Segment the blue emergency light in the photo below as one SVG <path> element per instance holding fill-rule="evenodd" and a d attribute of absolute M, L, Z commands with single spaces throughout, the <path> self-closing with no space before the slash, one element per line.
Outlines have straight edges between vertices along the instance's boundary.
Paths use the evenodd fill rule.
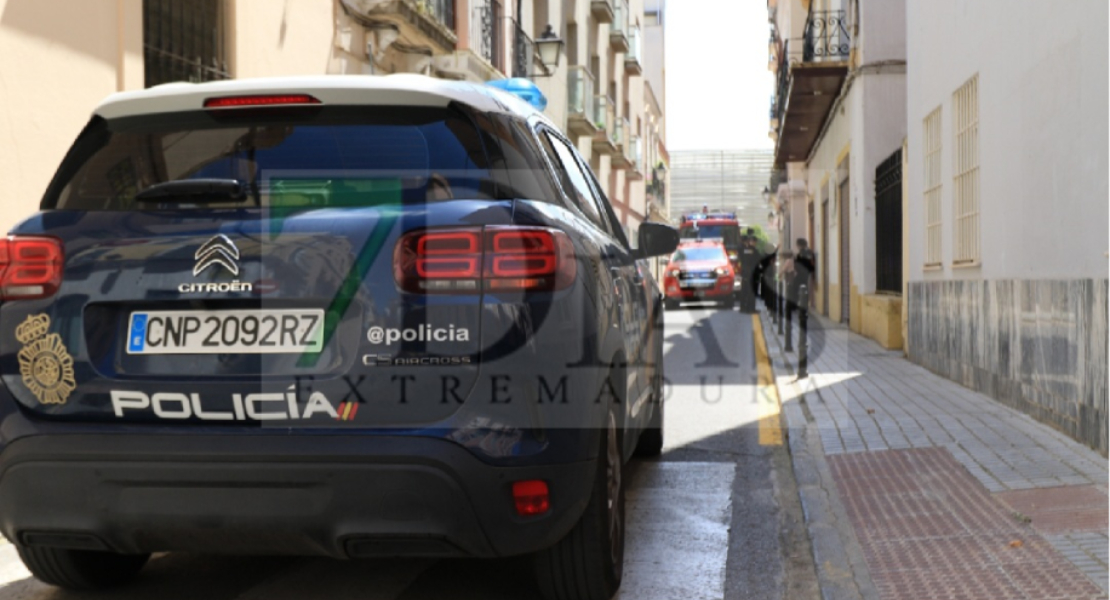
<path fill-rule="evenodd" d="M 547 99 L 537 86 L 530 80 L 523 78 L 511 78 L 487 82 L 487 85 L 505 91 L 522 99 L 538 110 L 544 111 L 548 103 Z"/>

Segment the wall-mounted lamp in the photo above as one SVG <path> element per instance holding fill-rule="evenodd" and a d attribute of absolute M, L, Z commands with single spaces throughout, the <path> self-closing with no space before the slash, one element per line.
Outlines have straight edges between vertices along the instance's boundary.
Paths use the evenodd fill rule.
<path fill-rule="evenodd" d="M 553 75 L 556 68 L 557 68 L 564 45 L 564 41 L 555 33 L 552 25 L 548 24 L 544 32 L 536 39 L 535 44 L 541 62 L 546 72 L 544 75 L 534 74 L 533 77 L 544 77 Z"/>

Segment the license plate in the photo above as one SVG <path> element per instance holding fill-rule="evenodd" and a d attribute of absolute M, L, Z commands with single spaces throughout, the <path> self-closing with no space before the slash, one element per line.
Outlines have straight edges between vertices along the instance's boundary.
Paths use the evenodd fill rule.
<path fill-rule="evenodd" d="M 681 288 L 693 289 L 697 289 L 712 288 L 716 281 L 711 280 L 689 280 L 680 283 Z"/>
<path fill-rule="evenodd" d="M 264 310 L 178 311 L 147 311 L 130 313 L 127 352 L 133 354 L 294 353 L 320 352 L 322 348 L 324 313 L 323 309 L 268 309 Z"/>

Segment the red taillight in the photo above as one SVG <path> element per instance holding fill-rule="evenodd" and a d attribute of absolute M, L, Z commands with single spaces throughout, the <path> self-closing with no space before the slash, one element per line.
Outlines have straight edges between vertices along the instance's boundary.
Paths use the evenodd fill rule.
<path fill-rule="evenodd" d="M 209 109 L 238 108 L 285 105 L 312 105 L 321 104 L 321 101 L 314 97 L 306 94 L 273 94 L 269 95 L 258 95 L 232 96 L 209 98 L 204 101 L 204 108 Z"/>
<path fill-rule="evenodd" d="M 22 236 L 14 236 L 0 240 L 0 297 L 5 300 L 38 298 L 50 296 L 56 292 L 62 281 L 63 253 L 61 242 L 55 238 Z"/>
<path fill-rule="evenodd" d="M 533 516 L 545 513 L 550 509 L 549 491 L 546 482 L 539 480 L 528 480 L 513 482 L 512 493 L 517 513 L 522 516 Z"/>
<path fill-rule="evenodd" d="M 558 230 L 534 227 L 499 226 L 482 229 L 450 229 L 418 231 L 405 235 L 397 244 L 394 255 L 394 273 L 398 286 L 403 290 L 416 293 L 473 293 L 483 289 L 493 292 L 520 291 L 552 291 L 566 288 L 573 280 L 576 271 L 573 247 L 566 235 Z"/>

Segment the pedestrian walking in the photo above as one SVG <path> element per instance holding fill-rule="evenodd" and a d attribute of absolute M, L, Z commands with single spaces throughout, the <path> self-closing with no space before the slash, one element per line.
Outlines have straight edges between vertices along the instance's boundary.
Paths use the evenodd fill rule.
<path fill-rule="evenodd" d="M 778 247 L 765 254 L 760 259 L 757 275 L 760 296 L 767 311 L 775 315 L 777 321 L 777 314 L 775 308 L 776 297 L 777 295 L 775 287 L 776 275 L 776 264 L 778 256 Z"/>
<path fill-rule="evenodd" d="M 759 260 L 758 253 L 754 247 L 754 240 L 752 236 L 745 235 L 742 239 L 742 245 L 740 253 L 740 276 L 741 280 L 740 299 L 740 311 L 749 314 L 756 312 L 755 299 L 755 289 L 757 282 L 755 275 Z"/>
<path fill-rule="evenodd" d="M 798 378 L 808 377 L 808 359 L 807 355 L 808 345 L 807 335 L 808 329 L 808 309 L 811 290 L 816 284 L 816 266 L 817 258 L 808 246 L 808 242 L 802 237 L 795 241 L 799 251 L 790 261 L 791 276 L 788 284 L 785 344 L 787 351 L 792 351 L 792 313 L 798 312 Z"/>

